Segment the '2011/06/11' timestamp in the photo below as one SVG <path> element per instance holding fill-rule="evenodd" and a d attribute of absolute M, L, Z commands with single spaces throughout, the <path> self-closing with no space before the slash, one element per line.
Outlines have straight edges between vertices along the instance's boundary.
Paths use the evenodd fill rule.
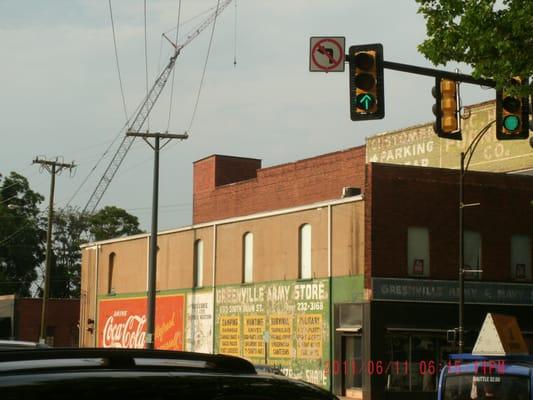
<path fill-rule="evenodd" d="M 434 360 L 424 360 L 413 362 L 396 360 L 392 361 L 371 360 L 364 362 L 353 359 L 341 361 L 335 360 L 332 362 L 326 361 L 324 365 L 324 374 L 329 375 L 331 371 L 335 375 L 350 375 L 354 376 L 359 374 L 378 375 L 385 375 L 389 374 L 396 375 L 407 375 L 410 373 L 418 373 L 421 375 L 435 375 L 444 367 L 458 367 L 462 364 L 460 360 L 446 361 L 439 362 Z M 489 374 L 500 373 L 504 367 L 504 361 L 478 361 L 481 374 Z"/>

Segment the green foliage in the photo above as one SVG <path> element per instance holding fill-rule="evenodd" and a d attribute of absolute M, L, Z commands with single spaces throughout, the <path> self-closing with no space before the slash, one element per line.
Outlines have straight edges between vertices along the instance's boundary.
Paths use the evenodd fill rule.
<path fill-rule="evenodd" d="M 0 294 L 17 294 L 23 297 L 28 297 L 32 294 L 30 289 L 33 283 L 39 285 L 38 295 L 42 297 L 43 291 L 43 279 L 45 272 L 46 234 L 48 224 L 47 211 L 40 211 L 39 206 L 45 197 L 31 190 L 27 178 L 12 171 L 9 177 L 3 178 L 0 173 Z M 140 233 L 138 218 L 128 213 L 123 209 L 111 206 L 103 209 L 92 216 L 70 207 L 54 209 L 53 217 L 51 269 L 49 293 L 50 298 L 76 298 L 80 296 L 81 244 L 94 240 L 102 240 Z"/>
<path fill-rule="evenodd" d="M 123 209 L 113 206 L 106 206 L 89 218 L 90 227 L 90 231 L 94 238 L 97 241 L 143 233 L 139 228 L 138 218 L 128 213 Z"/>
<path fill-rule="evenodd" d="M 78 298 L 80 294 L 80 290 L 81 254 L 80 245 L 90 240 L 89 235 L 89 215 L 71 207 L 55 210 L 53 221 L 53 250 L 52 269 L 50 285 L 50 297 L 63 298 Z"/>
<path fill-rule="evenodd" d="M 425 18 L 428 38 L 418 47 L 422 54 L 436 65 L 445 64 L 450 61 L 462 62 L 473 66 L 473 76 L 494 79 L 498 88 L 508 87 L 511 91 L 522 95 L 533 94 L 533 82 L 524 88 L 509 87 L 509 79 L 514 76 L 529 77 L 533 76 L 533 0 L 415 0 L 420 4 L 419 11 Z"/>
<path fill-rule="evenodd" d="M 44 259 L 44 249 L 43 245 L 46 233 L 41 226 L 42 222 L 38 205 L 44 200 L 43 196 L 31 190 L 26 178 L 12 171 L 9 176 L 1 180 L 0 193 L 0 294 L 17 294 L 21 296 L 29 296 L 31 286 L 37 276 L 36 269 Z"/>

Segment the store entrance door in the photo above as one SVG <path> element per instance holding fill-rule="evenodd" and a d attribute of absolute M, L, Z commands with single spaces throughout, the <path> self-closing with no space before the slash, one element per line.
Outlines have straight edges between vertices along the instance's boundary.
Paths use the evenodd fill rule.
<path fill-rule="evenodd" d="M 342 359 L 340 364 L 339 373 L 341 374 L 342 390 L 342 395 L 351 398 L 362 398 L 362 374 L 361 345 L 361 335 L 342 335 Z"/>

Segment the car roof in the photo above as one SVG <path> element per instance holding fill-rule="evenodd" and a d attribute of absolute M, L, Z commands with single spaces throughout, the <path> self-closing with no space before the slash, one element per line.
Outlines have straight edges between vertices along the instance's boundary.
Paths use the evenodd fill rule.
<path fill-rule="evenodd" d="M 237 357 L 188 352 L 159 350 L 133 349 L 89 348 L 51 348 L 45 349 L 36 348 L 22 352 L 5 350 L 0 355 L 0 369 L 5 371 L 13 367 L 19 369 L 30 368 L 38 362 L 42 366 L 52 368 L 57 366 L 66 367 L 71 363 L 74 367 L 82 365 L 93 368 L 104 367 L 108 369 L 119 368 L 161 367 L 166 368 L 200 368 L 219 371 L 226 371 L 238 373 L 256 373 L 254 366 L 246 360 Z"/>
<path fill-rule="evenodd" d="M 299 398 L 299 394 L 310 399 L 337 399 L 334 395 L 323 389 L 305 382 L 279 376 L 258 374 L 253 364 L 242 358 L 224 355 L 161 350 L 133 349 L 77 348 L 52 348 L 48 349 L 34 349 L 22 351 L 8 350 L 0 352 L 0 388 L 3 400 L 18 399 L 20 394 L 30 395 L 42 392 L 52 394 L 66 390 L 79 400 L 86 399 L 85 391 L 102 400 L 116 397 L 117 387 L 126 397 L 150 386 L 154 393 L 149 394 L 154 398 L 167 398 L 168 393 L 183 392 L 196 398 L 215 399 L 256 399 L 260 400 L 279 399 L 278 394 L 283 394 L 282 398 Z"/>
<path fill-rule="evenodd" d="M 43 343 L 33 342 L 29 341 L 11 340 L 4 340 L 0 339 L 0 350 L 9 349 L 16 349 L 29 348 L 27 349 L 36 348 L 48 348 L 51 347 Z"/>

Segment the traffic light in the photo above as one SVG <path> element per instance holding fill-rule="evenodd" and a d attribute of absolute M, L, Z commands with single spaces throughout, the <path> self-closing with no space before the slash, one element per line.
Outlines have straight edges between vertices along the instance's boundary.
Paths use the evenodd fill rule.
<path fill-rule="evenodd" d="M 436 118 L 434 126 L 434 129 L 438 136 L 444 138 L 458 140 L 462 140 L 459 111 L 458 102 L 458 82 L 453 80 L 436 77 L 436 83 L 432 90 L 432 93 L 436 100 L 436 102 L 433 107 L 433 112 Z"/>
<path fill-rule="evenodd" d="M 385 110 L 384 105 L 383 64 L 383 48 L 381 44 L 369 44 L 365 45 L 350 46 L 349 50 L 350 96 L 350 108 L 351 120 L 355 121 L 360 120 L 380 119 L 384 117 Z"/>
<path fill-rule="evenodd" d="M 497 123 L 496 134 L 498 140 L 528 139 L 529 135 L 529 105 L 527 97 L 520 97 L 511 95 L 504 89 L 502 90 L 497 90 L 496 99 L 496 119 Z M 511 79 L 511 84 L 516 85 L 527 84 L 527 81 L 523 81 L 518 77 Z"/>

